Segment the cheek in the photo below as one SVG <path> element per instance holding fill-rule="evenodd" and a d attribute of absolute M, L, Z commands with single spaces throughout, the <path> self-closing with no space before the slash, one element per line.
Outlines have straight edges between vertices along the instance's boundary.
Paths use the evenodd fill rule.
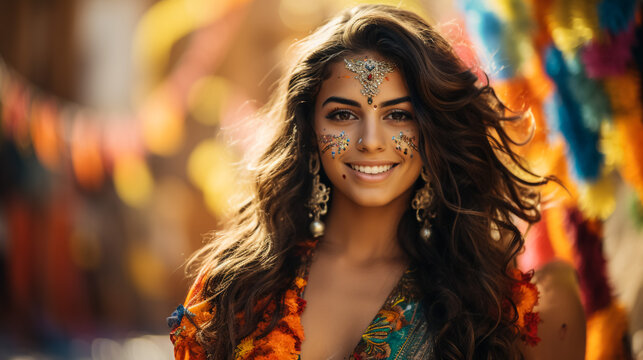
<path fill-rule="evenodd" d="M 328 154 L 325 156 L 321 156 L 321 165 L 325 174 L 330 182 L 335 186 L 347 180 L 348 169 L 345 166 L 342 161 L 337 158 L 333 158 Z"/>

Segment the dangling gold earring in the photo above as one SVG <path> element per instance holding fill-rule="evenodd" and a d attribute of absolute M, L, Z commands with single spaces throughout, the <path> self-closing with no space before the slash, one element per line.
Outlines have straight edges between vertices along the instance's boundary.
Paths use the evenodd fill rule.
<path fill-rule="evenodd" d="M 436 216 L 434 212 L 429 212 L 428 209 L 431 205 L 434 197 L 434 193 L 429 180 L 425 167 L 423 167 L 421 173 L 421 178 L 425 181 L 425 185 L 416 192 L 412 202 L 412 207 L 416 212 L 416 218 L 422 225 L 420 232 L 420 237 L 427 242 L 431 235 L 431 230 L 430 219 L 432 219 Z"/>
<path fill-rule="evenodd" d="M 327 203 L 329 199 L 330 189 L 324 184 L 320 182 L 319 169 L 320 171 L 320 164 L 319 155 L 316 153 L 309 158 L 309 171 L 313 176 L 313 180 L 311 196 L 306 205 L 310 210 L 309 217 L 314 219 L 313 220 L 310 225 L 310 229 L 312 236 L 316 238 L 322 236 L 324 233 L 325 227 L 324 223 L 320 220 L 320 216 L 327 214 Z"/>

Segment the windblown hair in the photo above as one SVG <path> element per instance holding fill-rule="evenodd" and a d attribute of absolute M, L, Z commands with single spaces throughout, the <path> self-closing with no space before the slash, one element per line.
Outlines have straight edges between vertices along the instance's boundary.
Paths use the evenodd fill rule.
<path fill-rule="evenodd" d="M 418 278 L 436 357 L 447 359 L 513 359 L 522 357 L 517 340 L 515 304 L 511 301 L 511 288 L 515 281 L 508 273 L 525 241 L 512 220 L 518 218 L 532 224 L 540 219 L 538 187 L 553 178 L 535 177 L 511 148 L 515 144 L 503 128 L 503 123 L 520 119 L 501 103 L 488 83 L 477 85 L 477 77 L 462 63 L 446 40 L 420 17 L 411 12 L 384 5 L 366 5 L 353 8 L 332 19 L 294 46 L 298 54 L 271 101 L 266 112 L 277 127 L 274 138 L 252 167 L 253 193 L 239 207 L 226 230 L 212 235 L 209 243 L 193 256 L 190 266 L 196 275 L 207 278 L 203 292 L 217 311 L 212 320 L 198 332 L 198 340 L 212 359 L 231 359 L 237 343 L 255 330 L 267 303 L 261 299 L 273 299 L 280 314 L 284 308 L 279 300 L 292 282 L 300 260 L 295 255 L 296 246 L 309 237 L 306 202 L 312 188 L 312 178 L 308 172 L 308 158 L 318 150 L 313 125 L 314 102 L 323 80 L 329 76 L 329 66 L 345 57 L 369 50 L 396 64 L 407 84 L 420 134 L 419 149 L 435 193 L 431 210 L 437 214 L 432 221 L 432 235 L 428 243 L 419 238 L 419 225 L 410 206 L 400 221 L 397 232 L 399 244 L 418 269 Z M 274 317 L 267 333 L 276 325 L 278 317 Z M 516 168 L 530 177 L 517 175 Z M 419 188 L 423 183 L 419 179 L 415 186 Z M 508 312 L 506 304 L 514 309 Z"/>

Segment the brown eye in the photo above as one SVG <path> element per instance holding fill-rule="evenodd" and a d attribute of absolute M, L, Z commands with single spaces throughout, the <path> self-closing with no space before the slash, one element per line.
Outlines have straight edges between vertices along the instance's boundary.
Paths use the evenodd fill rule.
<path fill-rule="evenodd" d="M 335 110 L 326 116 L 327 119 L 331 120 L 340 121 L 344 121 L 357 119 L 357 117 L 351 112 L 347 110 Z"/>
<path fill-rule="evenodd" d="M 411 113 L 407 111 L 401 110 L 393 110 L 393 111 L 389 113 L 386 117 L 386 118 L 397 122 L 400 121 L 405 121 L 412 120 L 413 118 Z"/>

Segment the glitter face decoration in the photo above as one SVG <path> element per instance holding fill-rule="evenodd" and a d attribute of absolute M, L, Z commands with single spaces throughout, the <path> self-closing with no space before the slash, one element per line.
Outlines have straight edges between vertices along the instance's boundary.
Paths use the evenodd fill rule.
<path fill-rule="evenodd" d="M 397 150 L 402 151 L 406 156 L 410 151 L 410 157 L 413 158 L 413 152 L 408 150 L 410 149 L 416 151 L 418 151 L 417 145 L 415 144 L 416 140 L 415 136 L 410 137 L 406 135 L 400 130 L 399 137 L 393 136 L 392 139 L 395 143 Z"/>
<path fill-rule="evenodd" d="M 394 71 L 394 65 L 388 62 L 375 60 L 366 57 L 362 60 L 350 59 L 344 59 L 345 63 L 347 69 L 356 74 L 355 79 L 359 80 L 363 88 L 360 92 L 367 97 L 369 106 L 373 103 L 373 97 L 379 93 L 379 86 L 384 79 L 386 74 Z"/>
<path fill-rule="evenodd" d="M 343 130 L 339 135 L 326 134 L 321 136 L 319 141 L 322 145 L 321 153 L 323 154 L 330 150 L 332 158 L 334 159 L 336 154 L 338 155 L 342 153 L 340 152 L 346 150 L 349 144 L 350 140 L 346 135 Z M 332 149 L 336 147 L 336 151 Z"/>

